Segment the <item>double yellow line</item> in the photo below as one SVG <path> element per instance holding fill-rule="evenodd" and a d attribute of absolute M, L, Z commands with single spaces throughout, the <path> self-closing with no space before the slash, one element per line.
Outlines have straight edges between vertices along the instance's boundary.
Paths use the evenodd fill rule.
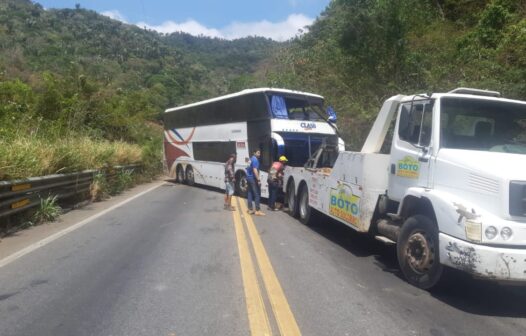
<path fill-rule="evenodd" d="M 234 201 L 237 205 L 238 211 L 232 212 L 239 252 L 246 303 L 249 320 L 251 335 L 272 335 L 272 330 L 261 291 L 256 271 L 249 247 L 249 242 L 246 237 L 245 230 L 241 216 L 241 213 L 246 214 L 247 210 L 245 203 L 234 196 Z M 263 244 L 252 219 L 248 214 L 243 216 L 253 249 L 257 263 L 275 319 L 281 335 L 301 335 L 301 333 L 267 254 Z"/>

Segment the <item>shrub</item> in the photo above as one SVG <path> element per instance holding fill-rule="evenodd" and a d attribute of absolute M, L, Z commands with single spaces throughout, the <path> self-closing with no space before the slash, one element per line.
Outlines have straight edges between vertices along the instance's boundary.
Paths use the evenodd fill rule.
<path fill-rule="evenodd" d="M 61 207 L 57 203 L 57 196 L 50 197 L 44 198 L 40 200 L 40 205 L 34 215 L 34 222 L 38 224 L 43 222 L 56 220 L 61 213 Z"/>
<path fill-rule="evenodd" d="M 109 193 L 109 188 L 108 183 L 106 177 L 103 173 L 100 172 L 94 175 L 94 179 L 90 187 L 90 193 L 91 199 L 93 202 L 100 201 L 108 197 Z"/>

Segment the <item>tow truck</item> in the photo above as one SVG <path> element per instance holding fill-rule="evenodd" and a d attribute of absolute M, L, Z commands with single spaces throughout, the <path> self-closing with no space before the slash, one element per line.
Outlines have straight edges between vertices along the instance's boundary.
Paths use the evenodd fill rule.
<path fill-rule="evenodd" d="M 484 279 L 525 283 L 526 279 L 526 102 L 503 98 L 499 92 L 459 87 L 451 92 L 393 96 L 385 101 L 360 151 L 340 151 L 337 144 L 326 143 L 318 149 L 303 167 L 286 167 L 283 187 L 290 214 L 308 225 L 322 216 L 328 216 L 362 233 L 367 233 L 388 244 L 395 244 L 400 269 L 408 282 L 423 289 L 430 289 L 440 282 L 446 268 L 454 268 Z"/>

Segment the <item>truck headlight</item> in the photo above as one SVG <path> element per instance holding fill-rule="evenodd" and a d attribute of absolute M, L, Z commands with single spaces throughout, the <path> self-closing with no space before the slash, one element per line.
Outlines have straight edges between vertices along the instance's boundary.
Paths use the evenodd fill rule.
<path fill-rule="evenodd" d="M 493 226 L 490 226 L 486 228 L 485 233 L 486 238 L 490 240 L 494 239 L 497 236 L 498 232 L 497 228 Z"/>
<path fill-rule="evenodd" d="M 502 228 L 500 233 L 503 240 L 509 240 L 513 234 L 513 233 L 512 229 L 508 227 L 503 227 L 505 228 Z"/>

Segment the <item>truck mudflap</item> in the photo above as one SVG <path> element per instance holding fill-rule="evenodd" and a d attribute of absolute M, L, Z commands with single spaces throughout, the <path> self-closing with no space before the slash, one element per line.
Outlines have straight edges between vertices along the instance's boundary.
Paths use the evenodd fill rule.
<path fill-rule="evenodd" d="M 477 277 L 502 281 L 514 281 L 526 283 L 526 249 L 494 247 L 474 244 L 440 233 L 439 236 L 440 256 L 440 260 L 442 264 L 467 272 Z"/>

